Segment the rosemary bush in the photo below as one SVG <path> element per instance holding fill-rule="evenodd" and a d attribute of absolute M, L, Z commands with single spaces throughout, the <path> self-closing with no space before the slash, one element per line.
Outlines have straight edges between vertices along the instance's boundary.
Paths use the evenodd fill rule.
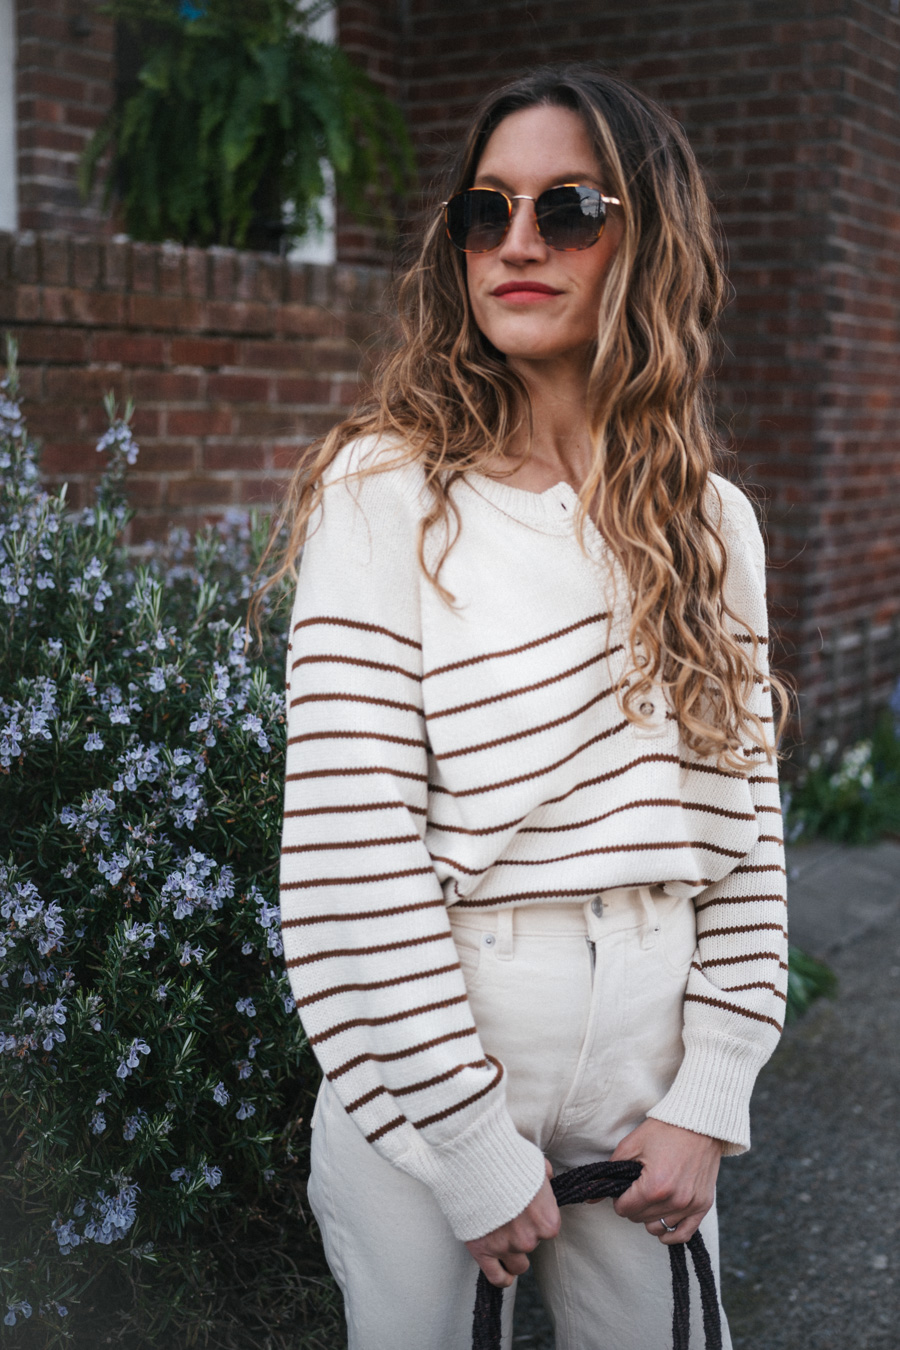
<path fill-rule="evenodd" d="M 93 509 L 70 514 L 64 494 L 45 494 L 17 399 L 13 363 L 0 395 L 0 1088 L 1 1335 L 16 1347 L 162 1343 L 235 1348 L 334 1346 L 334 1293 L 303 1209 L 307 1121 L 317 1077 L 283 972 L 276 892 L 284 747 L 282 645 L 273 614 L 265 660 L 248 660 L 241 619 L 259 531 L 246 527 L 201 536 L 189 554 L 133 568 L 121 546 L 124 470 L 138 455 L 125 412 L 97 444 L 109 461 Z"/>

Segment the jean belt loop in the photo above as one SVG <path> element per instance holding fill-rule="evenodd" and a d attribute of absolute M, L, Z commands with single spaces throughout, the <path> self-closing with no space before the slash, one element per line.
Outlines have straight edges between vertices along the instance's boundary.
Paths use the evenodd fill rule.
<path fill-rule="evenodd" d="M 496 954 L 498 960 L 509 960 L 513 959 L 514 937 L 514 911 L 511 907 L 497 911 L 497 949 Z"/>
<path fill-rule="evenodd" d="M 660 930 L 660 921 L 654 900 L 649 886 L 642 886 L 638 888 L 642 905 L 644 911 L 645 923 L 644 935 L 641 944 L 643 948 L 649 949 L 655 946 Z"/>

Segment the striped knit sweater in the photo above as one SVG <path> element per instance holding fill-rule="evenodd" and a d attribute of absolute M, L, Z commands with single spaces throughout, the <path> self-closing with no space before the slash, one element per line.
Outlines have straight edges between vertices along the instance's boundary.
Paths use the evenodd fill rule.
<path fill-rule="evenodd" d="M 377 1151 L 431 1188 L 458 1238 L 478 1237 L 521 1212 L 543 1183 L 543 1161 L 537 1147 L 517 1134 L 506 1108 L 503 1065 L 485 1056 L 472 1018 L 446 909 L 587 900 L 609 887 L 661 883 L 668 893 L 694 896 L 700 942 L 686 992 L 683 1066 L 652 1117 L 721 1139 L 730 1153 L 749 1146 L 749 1098 L 756 1075 L 777 1042 L 785 1008 L 786 954 L 785 877 L 776 773 L 760 754 L 749 776 L 731 774 L 685 750 L 661 687 L 642 703 L 644 726 L 626 721 L 614 692 L 627 660 L 629 609 L 624 576 L 589 521 L 583 550 L 573 527 L 577 497 L 566 483 L 537 495 L 473 474 L 453 487 L 462 527 L 440 575 L 456 602 L 450 607 L 425 578 L 417 560 L 418 529 L 426 497 L 420 468 L 399 465 L 359 480 L 351 475 L 368 456 L 387 456 L 368 440 L 340 452 L 302 558 L 288 659 L 288 746 L 281 888 L 285 954 L 293 990 L 310 1043 L 344 1107 Z M 732 611 L 765 641 L 764 558 L 753 509 L 737 487 L 714 479 L 729 556 L 725 594 Z M 753 695 L 757 713 L 770 718 L 769 686 L 760 678 Z"/>

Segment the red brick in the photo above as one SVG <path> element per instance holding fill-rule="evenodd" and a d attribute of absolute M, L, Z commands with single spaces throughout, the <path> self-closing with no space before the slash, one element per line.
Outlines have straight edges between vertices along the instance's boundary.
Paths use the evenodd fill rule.
<path fill-rule="evenodd" d="M 205 477 L 171 479 L 165 485 L 164 499 L 168 505 L 179 507 L 207 508 L 231 505 L 235 499 L 233 482 Z"/>
<path fill-rule="evenodd" d="M 229 339 L 217 338 L 188 338 L 174 337 L 171 346 L 171 358 L 174 365 L 211 367 L 237 364 L 239 348 L 237 343 Z"/>
<path fill-rule="evenodd" d="M 134 327 L 170 330 L 197 330 L 205 325 L 205 306 L 199 301 L 183 298 L 149 295 L 129 295 L 128 300 L 129 321 Z"/>
<path fill-rule="evenodd" d="M 204 398 L 204 388 L 201 375 L 185 372 L 174 372 L 170 370 L 155 370 L 137 369 L 129 373 L 134 396 L 138 401 L 169 403 L 197 402 Z"/>
<path fill-rule="evenodd" d="M 43 234 L 39 240 L 40 262 L 40 280 L 43 285 L 68 285 L 70 281 L 70 248 L 69 239 L 63 235 Z"/>
<path fill-rule="evenodd" d="M 129 332 L 99 332 L 94 335 L 92 346 L 93 360 L 98 361 L 113 362 L 128 366 L 164 365 L 168 341 L 165 337 L 135 335 Z"/>
<path fill-rule="evenodd" d="M 24 330 L 20 338 L 19 357 L 23 363 L 42 361 L 64 364 L 82 364 L 88 361 L 88 339 L 85 331 L 75 328 L 34 326 Z"/>
<path fill-rule="evenodd" d="M 259 444 L 249 446 L 230 444 L 208 444 L 201 449 L 202 468 L 207 471 L 235 473 L 258 472 L 265 469 L 266 452 L 264 447 Z"/>
<path fill-rule="evenodd" d="M 229 436 L 232 429 L 232 416 L 229 409 L 217 408 L 194 409 L 170 410 L 167 414 L 166 423 L 167 433 L 172 436 L 183 437 Z"/>
<path fill-rule="evenodd" d="M 159 475 L 177 473 L 194 475 L 198 467 L 198 453 L 195 445 L 191 443 L 162 440 L 148 444 L 146 441 L 140 442 L 140 450 L 137 473 Z"/>
<path fill-rule="evenodd" d="M 208 381 L 208 394 L 211 399 L 220 399 L 235 403 L 244 402 L 264 402 L 268 400 L 270 383 L 269 378 L 247 374 L 227 374 L 219 373 L 210 375 Z"/>
<path fill-rule="evenodd" d="M 126 297 L 113 293 L 88 292 L 72 288 L 46 288 L 41 293 L 41 315 L 44 320 L 53 323 L 71 323 L 83 325 L 100 325 L 107 326 L 120 325 L 125 321 Z"/>
<path fill-rule="evenodd" d="M 64 477 L 73 474 L 85 474 L 98 475 L 102 470 L 100 458 L 93 444 L 85 442 L 60 442 L 45 444 L 42 453 L 41 467 L 44 474 Z"/>
<path fill-rule="evenodd" d="M 131 264 L 130 285 L 134 292 L 155 293 L 157 288 L 159 248 L 154 245 L 147 244 L 135 241 L 131 246 Z"/>
<path fill-rule="evenodd" d="M 274 402 L 279 403 L 304 404 L 306 403 L 327 404 L 331 401 L 331 385 L 329 381 L 297 378 L 278 377 L 272 382 L 274 389 Z"/>

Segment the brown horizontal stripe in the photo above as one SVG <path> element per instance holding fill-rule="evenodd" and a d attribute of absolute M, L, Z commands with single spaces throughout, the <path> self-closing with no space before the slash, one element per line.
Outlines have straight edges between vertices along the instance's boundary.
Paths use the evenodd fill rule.
<path fill-rule="evenodd" d="M 334 913 L 297 917 L 282 920 L 281 928 L 310 926 L 318 923 L 373 919 L 398 915 L 425 910 L 446 907 L 444 899 L 435 900 L 401 905 L 396 907 L 340 913 Z"/>
<path fill-rule="evenodd" d="M 361 885 L 413 876 L 418 876 L 433 873 L 433 869 L 428 866 L 375 874 L 368 874 L 357 876 L 347 876 L 316 878 L 303 881 L 281 882 L 281 891 L 296 890 L 329 886 Z"/>
<path fill-rule="evenodd" d="M 669 799 L 639 799 L 621 805 L 597 816 L 553 827 L 524 827 L 520 833 L 554 833 L 568 831 L 600 822 L 622 812 L 640 808 L 657 808 L 670 807 L 683 809 L 688 813 L 696 811 L 728 819 L 751 821 L 755 819 L 754 813 L 731 810 L 710 804 L 683 801 L 677 798 Z"/>
<path fill-rule="evenodd" d="M 389 776 L 427 783 L 427 774 L 422 774 L 400 770 L 389 766 L 378 765 L 374 766 L 343 768 L 333 768 L 302 772 L 293 772 L 285 775 L 285 782 L 302 781 L 328 777 L 346 777 L 384 774 Z"/>
<path fill-rule="evenodd" d="M 778 787 L 778 779 L 776 776 L 764 775 L 754 775 L 747 776 L 746 780 L 748 784 L 766 784 Z"/>
<path fill-rule="evenodd" d="M 747 1018 L 771 1025 L 781 1032 L 782 1024 L 774 1018 L 746 1009 L 731 1004 L 726 1001 L 690 993 L 685 993 L 685 1001 L 698 1002 L 706 1005 L 720 1008 Z"/>
<path fill-rule="evenodd" d="M 755 817 L 753 813 L 740 812 L 702 803 L 684 803 L 679 798 L 667 799 L 639 799 L 626 803 L 595 816 L 555 826 L 534 826 L 521 828 L 519 834 L 549 834 L 567 832 L 599 823 L 618 814 L 635 809 L 668 807 L 683 808 L 688 812 L 698 811 L 729 819 L 753 821 Z M 476 829 L 442 823 L 433 819 L 428 820 L 431 831 L 464 835 L 470 837 L 480 837 L 513 829 L 527 817 L 520 816 L 515 819 L 493 826 Z"/>
<path fill-rule="evenodd" d="M 448 938 L 452 939 L 452 933 L 449 929 L 438 933 L 370 946 L 325 950 L 301 957 L 286 960 L 285 964 L 287 968 L 293 968 L 332 958 L 367 956 L 427 944 Z"/>
<path fill-rule="evenodd" d="M 545 767 L 508 779 L 477 787 L 453 791 L 440 785 L 429 784 L 429 792 L 443 792 L 458 799 L 470 796 L 477 795 L 515 785 L 546 775 L 570 761 L 592 746 L 625 729 L 630 724 L 625 720 L 591 738 L 577 747 L 567 755 Z"/>
<path fill-rule="evenodd" d="M 421 643 L 380 625 L 331 616 L 315 616 L 307 619 L 298 621 L 291 632 L 296 633 L 299 629 L 314 626 L 338 626 L 373 633 L 379 633 L 416 650 L 421 650 Z"/>
<path fill-rule="evenodd" d="M 307 742 L 329 740 L 372 740 L 422 749 L 428 751 L 429 747 L 427 741 L 420 738 L 411 738 L 371 731 L 343 730 L 332 730 L 307 733 L 295 735 L 288 738 L 287 745 L 295 745 Z"/>
<path fill-rule="evenodd" d="M 386 1134 L 401 1126 L 407 1122 L 406 1116 L 400 1115 L 378 1129 L 365 1136 L 368 1143 L 373 1143 Z"/>
<path fill-rule="evenodd" d="M 285 818 L 298 818 L 318 815 L 337 814 L 343 814 L 373 811 L 383 809 L 403 809 L 415 814 L 427 816 L 427 808 L 409 805 L 401 799 L 394 800 L 338 805 L 329 805 L 318 807 L 286 810 L 283 814 Z"/>
<path fill-rule="evenodd" d="M 782 846 L 784 845 L 784 841 L 782 837 L 765 834 L 760 834 L 758 837 L 758 843 L 771 843 Z"/>
<path fill-rule="evenodd" d="M 519 654 L 571 633 L 590 624 L 602 622 L 609 618 L 609 613 L 601 613 L 588 617 L 542 637 L 513 648 L 494 651 L 455 662 L 425 672 L 421 678 L 426 679 L 454 670 L 502 657 Z"/>
<path fill-rule="evenodd" d="M 295 707 L 310 703 L 329 702 L 351 702 L 377 706 L 424 715 L 423 710 L 419 705 L 369 696 L 338 693 L 319 693 L 300 696 L 291 700 L 290 707 Z"/>
<path fill-rule="evenodd" d="M 708 959 L 702 960 L 705 968 L 716 966 L 743 964 L 758 960 L 779 960 L 779 953 L 770 951 L 762 951 L 727 957 Z"/>
<path fill-rule="evenodd" d="M 778 864 L 758 864 L 756 865 L 744 865 L 734 868 L 731 875 L 738 875 L 751 874 L 765 872 L 778 872 L 786 876 L 785 868 Z"/>
<path fill-rule="evenodd" d="M 780 816 L 782 813 L 780 806 L 763 805 L 759 804 L 755 808 L 757 814 L 762 813 L 772 813 Z"/>
<path fill-rule="evenodd" d="M 406 835 L 348 841 L 334 841 L 285 846 L 281 849 L 282 854 L 293 854 L 319 851 L 353 849 L 394 845 L 410 842 L 421 843 L 421 836 L 416 832 Z"/>
<path fill-rule="evenodd" d="M 392 1088 L 382 1085 L 373 1089 L 345 1107 L 346 1112 L 350 1114 L 379 1096 L 389 1093 L 393 1097 L 408 1095 L 430 1088 L 455 1076 L 467 1069 L 479 1069 L 487 1067 L 487 1059 L 482 1059 L 478 1061 L 459 1065 L 429 1079 L 418 1082 L 402 1088 Z"/>
<path fill-rule="evenodd" d="M 757 894 L 746 896 L 722 897 L 711 899 L 695 907 L 697 914 L 712 906 L 765 902 L 777 902 L 783 905 L 787 904 L 786 898 L 782 894 L 775 893 L 773 894 Z"/>
<path fill-rule="evenodd" d="M 622 644 L 596 654 L 579 664 L 538 682 L 506 691 L 499 694 L 434 712 L 428 712 L 428 721 L 468 711 L 519 696 L 526 693 L 536 691 L 562 681 L 572 676 L 622 650 Z"/>
<path fill-rule="evenodd" d="M 545 800 L 540 806 L 556 804 L 566 800 L 580 790 L 599 785 L 621 776 L 644 764 L 655 763 L 666 763 L 675 764 L 688 771 L 711 774 L 733 779 L 742 779 L 743 775 L 707 765 L 702 765 L 683 760 L 674 754 L 655 753 L 639 756 L 620 767 L 575 784 L 560 795 Z M 560 766 L 597 741 L 626 728 L 628 723 L 623 721 L 599 736 L 585 743 L 563 759 L 552 764 L 548 768 L 535 773 L 493 784 L 486 787 L 454 791 L 440 784 L 429 783 L 429 792 L 435 795 L 440 794 L 460 798 L 523 782 L 532 777 L 547 773 Z"/>
<path fill-rule="evenodd" d="M 402 1050 L 382 1054 L 364 1053 L 357 1055 L 331 1071 L 326 1075 L 331 1082 L 364 1063 L 386 1063 L 409 1057 L 448 1042 L 477 1035 L 475 1026 L 469 1026 L 417 1044 Z"/>
<path fill-rule="evenodd" d="M 594 896 L 598 894 L 598 887 L 592 887 L 573 889 L 556 889 L 541 891 L 532 891 L 499 896 L 477 900 L 460 898 L 455 907 L 460 908 L 472 908 L 489 906 L 493 907 L 512 902 L 543 899 L 559 899 L 573 897 Z"/>
<path fill-rule="evenodd" d="M 705 930 L 698 933 L 698 937 L 702 939 L 745 933 L 764 931 L 777 931 L 787 938 L 787 933 L 782 924 L 774 923 L 759 923 L 748 925 L 742 925 Z"/>
<path fill-rule="evenodd" d="M 560 717 L 528 729 L 488 741 L 434 755 L 435 760 L 442 762 L 446 760 L 476 753 L 527 738 L 570 722 L 615 692 L 614 686 L 610 686 L 594 696 L 578 708 Z"/>
<path fill-rule="evenodd" d="M 460 969 L 459 960 L 441 967 L 416 972 L 379 981 L 348 983 L 327 988 L 304 998 L 295 1000 L 296 1007 L 300 1009 L 336 995 L 351 992 L 365 992 L 385 989 L 448 973 Z"/>
<path fill-rule="evenodd" d="M 310 1045 L 318 1044 L 342 1032 L 362 1026 L 372 1027 L 386 1025 L 447 1007 L 467 1002 L 467 994 L 461 995 L 396 1013 L 392 1015 L 378 1018 L 360 1018 L 352 1019 L 329 1028 L 323 1032 L 308 1038 Z"/>
<path fill-rule="evenodd" d="M 412 1122 L 417 1129 L 421 1130 L 462 1110 L 492 1091 L 503 1078 L 504 1071 L 503 1064 L 489 1055 L 488 1060 L 495 1065 L 495 1073 L 493 1079 L 483 1088 L 453 1106 L 419 1120 Z"/>
<path fill-rule="evenodd" d="M 777 997 L 786 1003 L 786 995 L 776 988 L 774 984 L 770 982 L 759 981 L 737 986 L 724 986 L 722 992 L 738 992 L 747 991 L 753 989 L 765 989 L 769 990 Z"/>
<path fill-rule="evenodd" d="M 754 638 L 751 634 L 733 634 L 734 640 L 741 643 L 752 645 Z M 768 645 L 768 637 L 765 635 L 756 634 L 755 639 L 757 643 L 764 645 Z"/>
<path fill-rule="evenodd" d="M 383 663 L 361 658 L 357 658 L 336 654 L 323 654 L 298 657 L 292 664 L 292 671 L 304 665 L 315 664 L 334 664 L 347 665 L 397 674 L 419 683 L 422 677 L 416 672 L 411 672 L 401 667 L 387 663 Z"/>
<path fill-rule="evenodd" d="M 697 848 L 735 858 L 745 856 L 743 851 L 729 850 L 699 841 L 662 841 L 658 842 L 635 842 L 595 847 L 545 859 L 497 859 L 491 866 L 495 868 L 503 866 L 545 866 L 581 857 L 645 851 L 664 851 Z M 455 869 L 468 875 L 479 875 L 488 869 L 482 868 L 470 868 L 450 858 L 433 853 L 432 858 L 433 862 L 444 862 Z"/>

